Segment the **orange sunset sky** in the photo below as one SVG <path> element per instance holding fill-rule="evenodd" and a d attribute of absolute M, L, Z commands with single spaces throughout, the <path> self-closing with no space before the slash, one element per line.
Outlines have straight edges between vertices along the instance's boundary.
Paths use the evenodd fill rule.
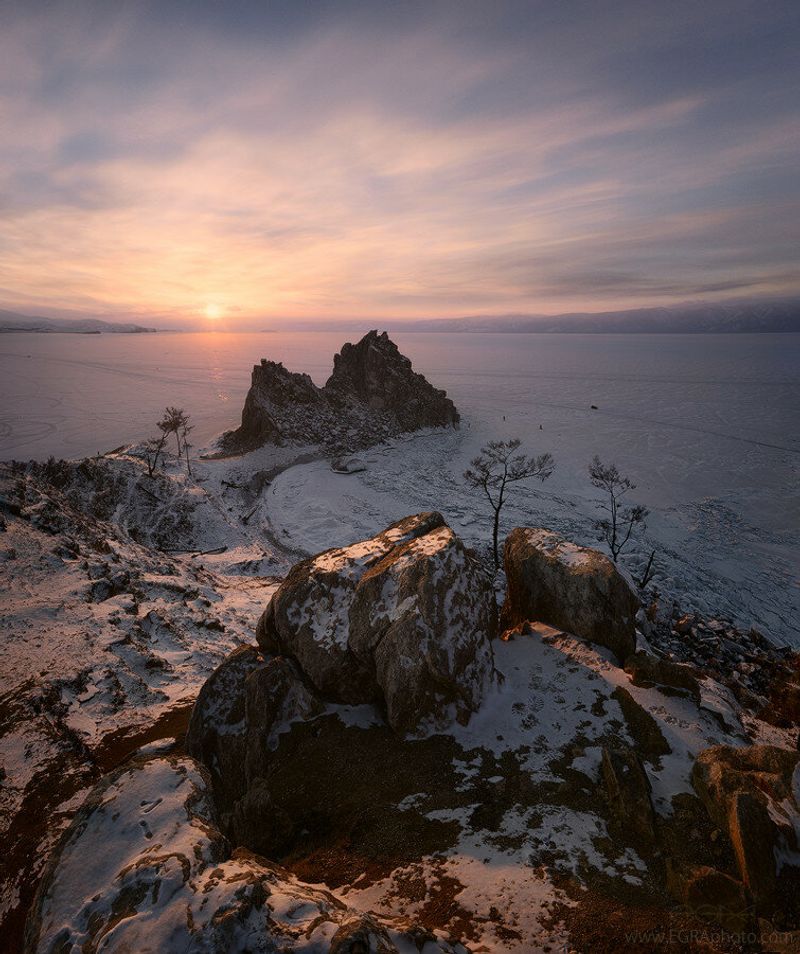
<path fill-rule="evenodd" d="M 637 3 L 172 3 L 125 2 L 0 5 L 0 307 L 35 314 L 137 319 L 184 328 L 216 322 L 233 327 L 261 327 L 272 318 L 431 317 L 516 312 L 596 311 L 697 299 L 797 292 L 800 203 L 797 37 L 798 5 L 737 2 Z"/>

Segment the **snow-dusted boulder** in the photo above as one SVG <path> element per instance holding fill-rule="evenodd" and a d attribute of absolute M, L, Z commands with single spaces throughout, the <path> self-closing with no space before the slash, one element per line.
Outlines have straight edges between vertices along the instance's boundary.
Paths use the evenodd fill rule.
<path fill-rule="evenodd" d="M 505 543 L 504 556 L 507 590 L 501 618 L 502 627 L 507 629 L 529 620 L 540 621 L 611 649 L 622 663 L 636 648 L 635 618 L 640 604 L 633 586 L 608 557 L 596 550 L 577 546 L 554 532 L 543 529 L 517 528 L 510 533 Z"/>
<path fill-rule="evenodd" d="M 331 467 L 332 471 L 338 474 L 344 474 L 348 475 L 366 471 L 368 466 L 362 458 L 352 456 L 336 457 L 331 462 Z"/>
<path fill-rule="evenodd" d="M 268 796 L 259 786 L 258 781 L 264 774 L 266 764 L 281 732 L 287 730 L 293 722 L 311 718 L 321 712 L 322 704 L 301 680 L 293 663 L 282 657 L 268 658 L 254 647 L 242 647 L 232 653 L 215 671 L 203 686 L 193 709 L 187 736 L 187 751 L 206 766 L 210 774 L 223 829 L 236 843 L 244 843 L 257 850 L 271 852 L 291 835 L 291 823 L 274 809 Z"/>
<path fill-rule="evenodd" d="M 408 923 L 394 922 L 355 912 L 326 891 L 304 885 L 284 869 L 244 850 L 232 851 L 216 827 L 206 777 L 194 760 L 160 758 L 126 767 L 100 782 L 72 823 L 47 870 L 28 922 L 26 954 L 73 950 L 114 952 L 149 951 L 263 952 L 353 952 L 357 950 L 378 950 L 391 954 L 417 949 L 412 939 L 417 935 Z M 466 949 L 432 936 L 424 950 L 462 954 Z"/>
<path fill-rule="evenodd" d="M 384 706 L 389 724 L 399 732 L 465 718 L 479 706 L 493 673 L 491 639 L 495 633 L 495 604 L 490 582 L 478 563 L 437 513 L 424 513 L 399 521 L 377 536 L 345 548 L 329 550 L 295 566 L 271 600 L 257 627 L 258 642 L 265 651 L 292 657 L 322 697 L 342 703 L 377 703 Z"/>
<path fill-rule="evenodd" d="M 797 886 L 800 882 L 800 753 L 772 746 L 734 747 L 721 745 L 709 748 L 699 754 L 692 771 L 692 784 L 714 823 L 727 833 L 733 849 L 742 882 L 755 900 L 759 913 L 768 917 L 775 916 L 798 918 Z"/>

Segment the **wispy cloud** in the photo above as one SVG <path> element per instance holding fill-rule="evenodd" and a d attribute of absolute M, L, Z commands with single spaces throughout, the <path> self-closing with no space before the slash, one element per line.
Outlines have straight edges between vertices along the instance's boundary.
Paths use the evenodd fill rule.
<path fill-rule="evenodd" d="M 275 317 L 431 315 L 501 311 L 596 310 L 697 296 L 790 291 L 800 286 L 792 267 L 799 246 L 798 83 L 787 53 L 799 21 L 792 6 L 774 2 L 756 18 L 749 4 L 716 4 L 520 4 L 348 5 L 219 4 L 20 5 L 8 13 L 0 41 L 0 296 L 6 306 L 195 321 L 209 302 L 240 324 Z"/>

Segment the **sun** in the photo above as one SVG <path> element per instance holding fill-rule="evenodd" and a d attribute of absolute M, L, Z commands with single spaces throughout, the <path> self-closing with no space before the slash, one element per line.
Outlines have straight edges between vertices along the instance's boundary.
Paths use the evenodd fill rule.
<path fill-rule="evenodd" d="M 218 305 L 209 303 L 205 307 L 204 312 L 207 319 L 212 320 L 216 320 L 220 318 L 222 314 L 222 309 Z"/>

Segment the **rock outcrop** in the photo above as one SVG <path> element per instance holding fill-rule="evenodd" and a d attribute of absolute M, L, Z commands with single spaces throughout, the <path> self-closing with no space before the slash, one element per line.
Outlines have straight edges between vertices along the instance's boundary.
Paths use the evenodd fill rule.
<path fill-rule="evenodd" d="M 732 876 L 709 866 L 704 865 L 683 870 L 671 870 L 668 875 L 668 886 L 673 896 L 678 902 L 705 919 L 717 923 L 734 935 L 754 931 L 754 921 L 749 898 L 743 884 Z"/>
<path fill-rule="evenodd" d="M 142 951 L 314 951 L 349 952 L 378 950 L 390 954 L 416 949 L 420 929 L 412 924 L 355 912 L 328 892 L 305 885 L 282 868 L 244 850 L 233 851 L 216 826 L 205 773 L 191 758 L 159 758 L 133 764 L 109 776 L 98 785 L 67 831 L 41 885 L 27 927 L 26 954 L 73 950 L 117 952 Z M 464 954 L 467 949 L 423 930 L 427 940 L 425 951 Z"/>
<path fill-rule="evenodd" d="M 504 556 L 507 590 L 501 618 L 501 628 L 508 629 L 530 620 L 543 622 L 613 650 L 621 663 L 634 651 L 636 644 L 635 616 L 639 608 L 639 600 L 631 584 L 606 555 L 592 549 L 576 546 L 550 530 L 518 527 L 510 533 L 505 543 Z"/>
<path fill-rule="evenodd" d="M 790 915 L 795 921 L 798 914 L 797 889 L 800 879 L 800 753 L 772 746 L 755 745 L 742 747 L 716 746 L 699 753 L 692 772 L 692 783 L 713 822 L 726 833 L 732 846 L 741 879 L 756 903 L 759 914 L 769 917 Z"/>
<path fill-rule="evenodd" d="M 373 538 L 345 548 L 329 550 L 295 566 L 274 595 L 257 626 L 258 644 L 268 653 L 290 656 L 323 699 L 346 704 L 375 703 L 384 708 L 388 724 L 398 731 L 412 731 L 426 725 L 443 726 L 454 719 L 465 720 L 479 705 L 493 674 L 491 640 L 495 633 L 495 605 L 490 581 L 472 554 L 467 550 L 437 512 L 407 517 Z"/>
<path fill-rule="evenodd" d="M 601 768 L 604 792 L 612 816 L 617 825 L 627 830 L 643 850 L 651 850 L 655 840 L 655 815 L 651 800 L 650 783 L 641 761 L 635 751 L 618 741 L 614 746 L 603 746 Z"/>
<path fill-rule="evenodd" d="M 628 690 L 622 686 L 618 686 L 612 693 L 613 698 L 618 702 L 622 711 L 629 733 L 636 743 L 637 750 L 646 761 L 656 762 L 661 756 L 671 754 L 671 749 L 656 719 L 642 706 L 636 701 Z"/>
<path fill-rule="evenodd" d="M 698 704 L 701 694 L 698 676 L 691 666 L 679 663 L 638 650 L 626 659 L 625 668 L 635 685 L 645 687 L 656 685 L 664 691 L 671 690 L 673 694 L 687 694 Z"/>
<path fill-rule="evenodd" d="M 269 853 L 282 846 L 292 835 L 292 826 L 287 816 L 273 806 L 268 795 L 259 784 L 271 752 L 276 747 L 280 733 L 289 729 L 293 722 L 308 720 L 323 710 L 321 702 L 303 683 L 294 665 L 288 659 L 265 657 L 257 648 L 247 646 L 236 650 L 219 666 L 203 686 L 192 712 L 187 738 L 187 752 L 204 764 L 209 772 L 223 830 L 238 844 L 246 844 L 254 850 Z"/>
<path fill-rule="evenodd" d="M 328 551 L 295 566 L 273 597 L 257 626 L 258 647 L 242 647 L 231 654 L 206 682 L 194 707 L 187 737 L 187 751 L 209 769 L 222 829 L 234 842 L 271 856 L 280 856 L 294 838 L 299 821 L 295 807 L 276 804 L 270 782 L 273 756 L 281 735 L 322 715 L 327 703 L 374 704 L 381 708 L 391 729 L 399 733 L 425 728 L 445 728 L 457 719 L 463 721 L 478 707 L 494 675 L 491 639 L 495 635 L 496 609 L 490 581 L 437 512 L 406 518 L 375 537 L 346 548 Z"/>
<path fill-rule="evenodd" d="M 318 388 L 307 374 L 289 372 L 281 363 L 264 360 L 253 368 L 251 385 L 243 409 L 241 426 L 223 437 L 223 451 L 240 454 L 265 444 L 323 444 L 332 451 L 346 452 L 369 446 L 395 435 L 428 427 L 458 426 L 459 413 L 444 391 L 435 388 L 421 375 L 412 370 L 411 361 L 401 353 L 385 332 L 371 331 L 356 344 L 347 343 L 335 357 L 333 372 L 323 388 Z"/>

